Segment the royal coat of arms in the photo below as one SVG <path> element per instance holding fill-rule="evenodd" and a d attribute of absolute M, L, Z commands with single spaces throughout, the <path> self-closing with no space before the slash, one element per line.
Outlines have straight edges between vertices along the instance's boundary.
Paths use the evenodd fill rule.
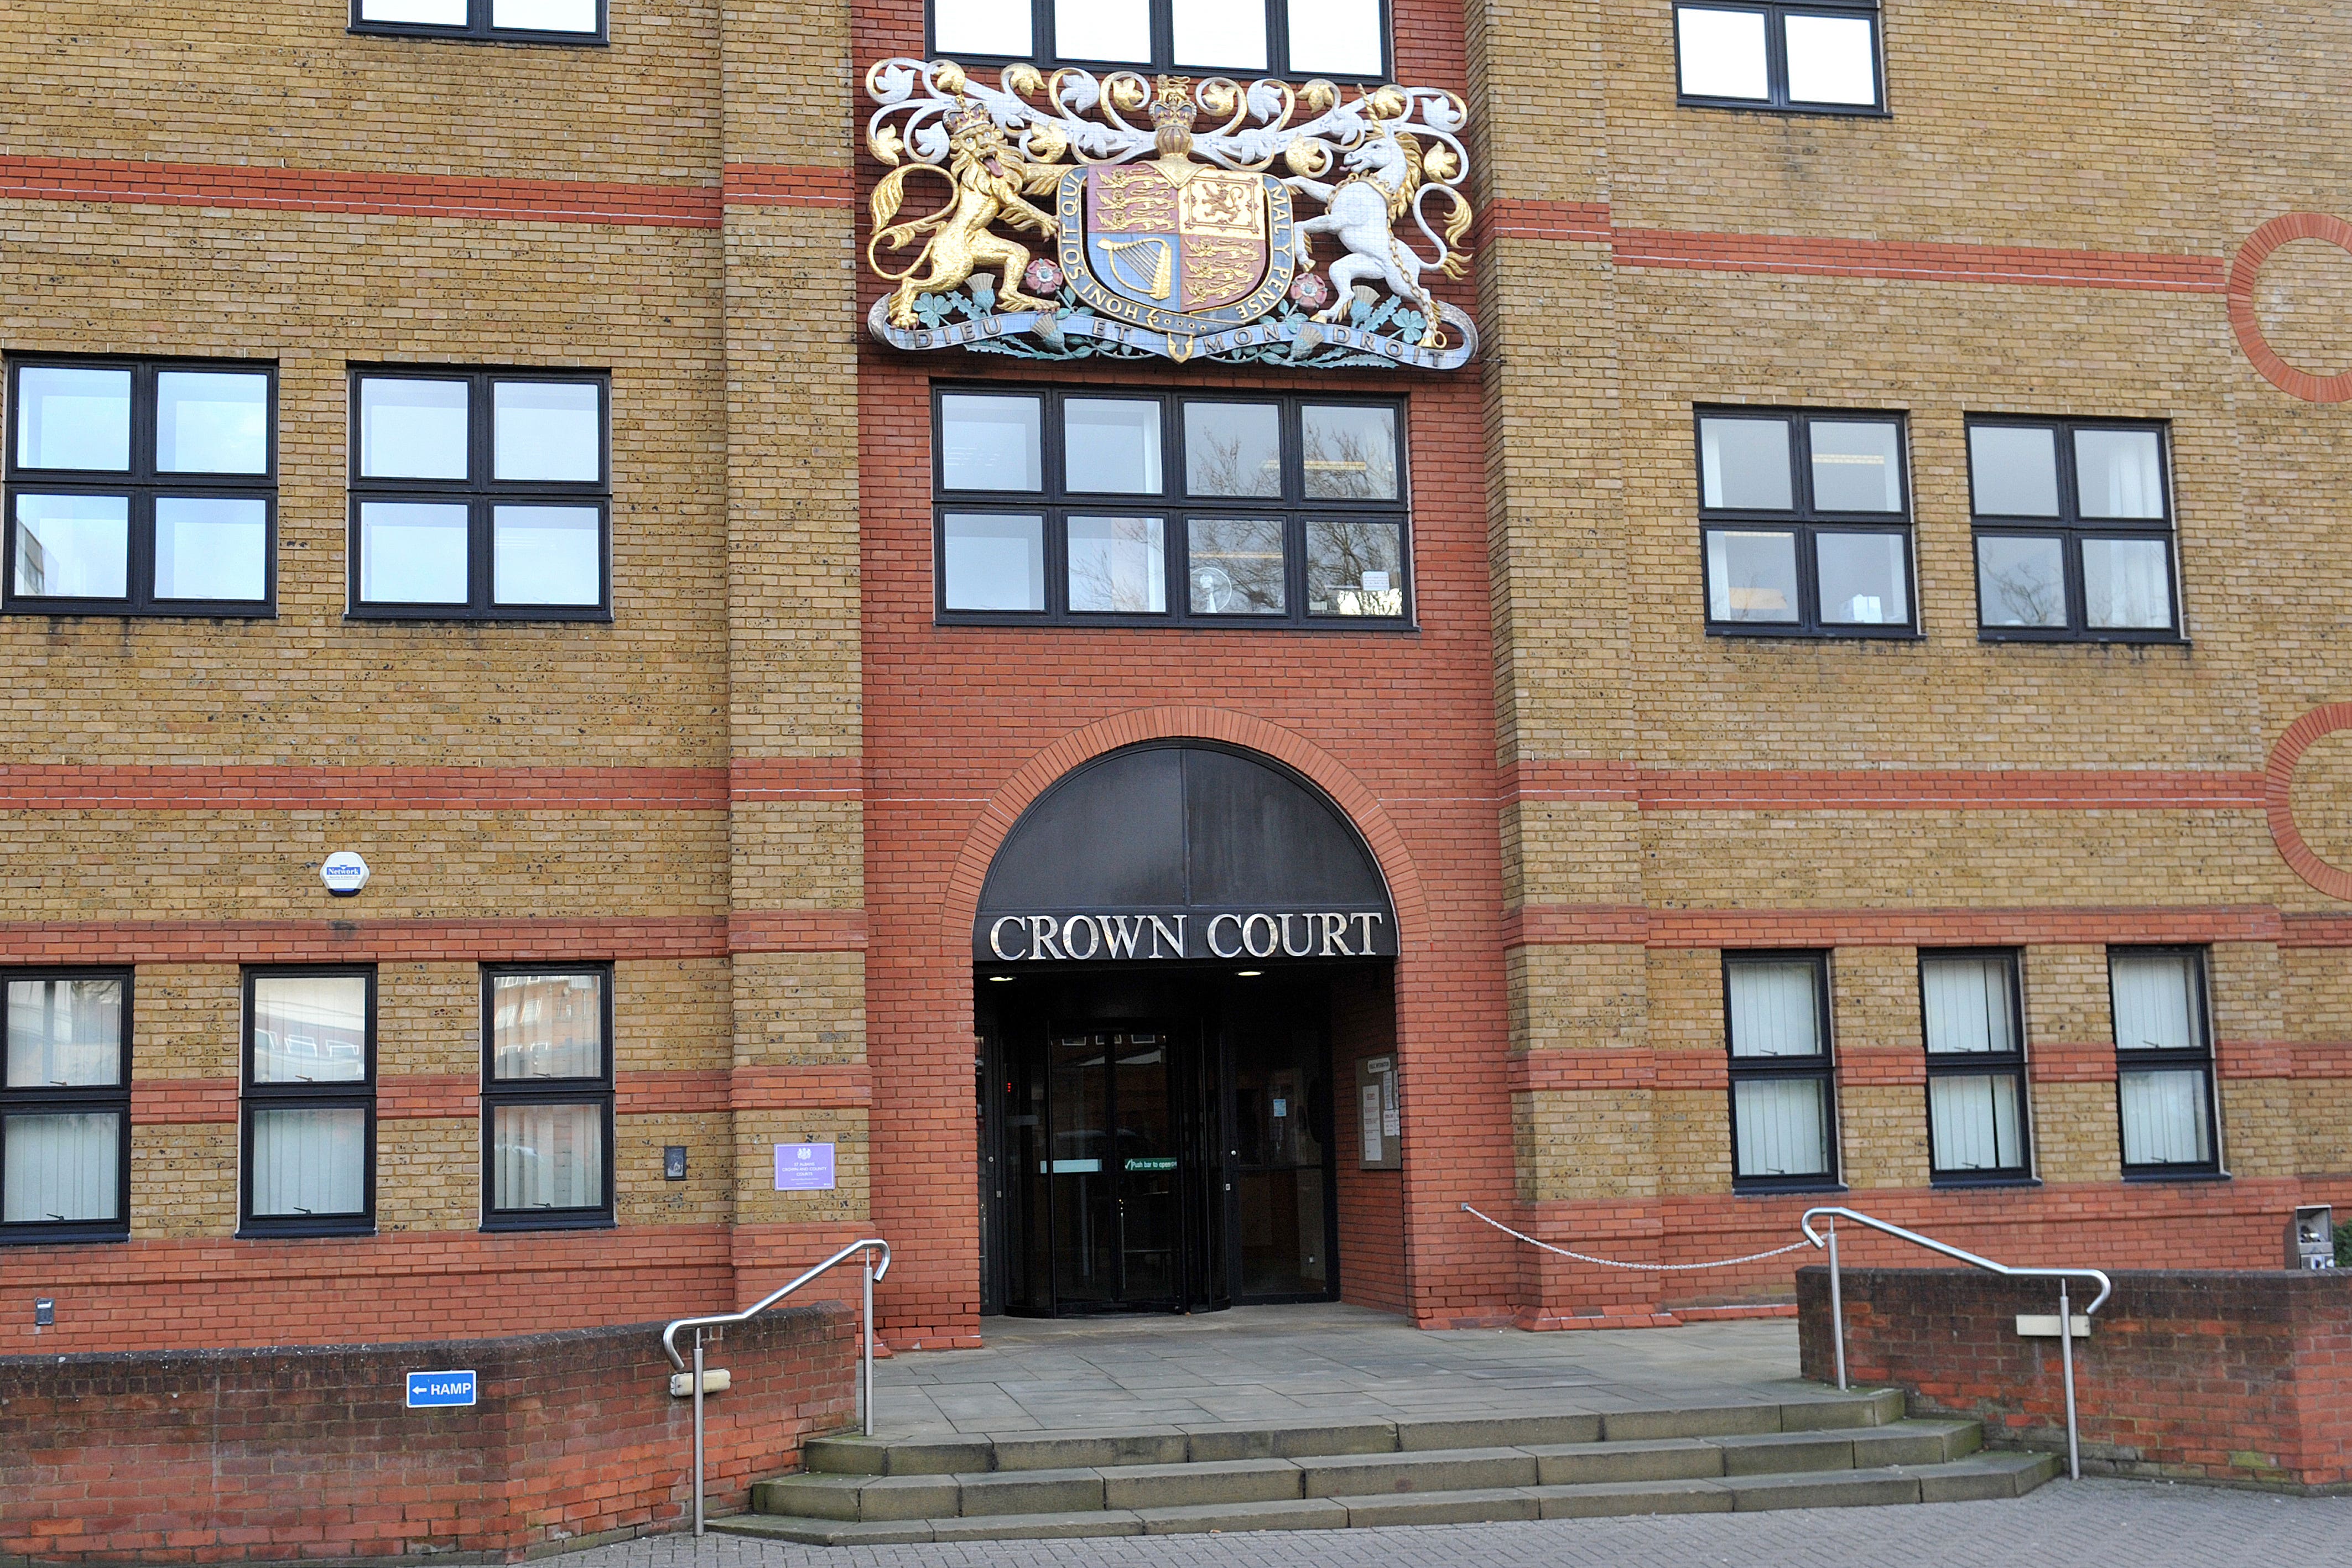
<path fill-rule="evenodd" d="M 1467 361 L 1476 343 L 1470 318 L 1430 291 L 1428 274 L 1463 277 L 1471 206 L 1455 183 L 1464 174 L 1463 104 L 1450 92 L 1385 85 L 1346 101 L 1333 84 L 1160 78 L 1007 67 L 999 89 L 974 84 L 955 62 L 887 59 L 868 71 L 869 148 L 891 169 L 874 191 L 868 262 L 894 287 L 868 315 L 876 337 L 908 350 L 956 347 L 1032 358 L 1146 357 L 1294 365 L 1399 364 L 1448 370 Z M 910 221 L 901 217 L 912 181 L 926 174 L 946 185 L 940 206 Z M 1336 254 L 1318 273 L 1315 242 L 1328 236 Z M 1302 199 L 1322 210 L 1301 220 L 1293 210 Z"/>

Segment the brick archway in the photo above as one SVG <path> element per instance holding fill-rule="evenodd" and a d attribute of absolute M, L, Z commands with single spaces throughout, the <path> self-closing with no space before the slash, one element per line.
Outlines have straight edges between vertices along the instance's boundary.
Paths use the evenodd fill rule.
<path fill-rule="evenodd" d="M 982 887 L 994 857 L 1026 809 L 1069 771 L 1109 751 L 1152 740 L 1194 739 L 1216 741 L 1258 752 L 1286 765 L 1321 789 L 1361 834 L 1387 880 L 1397 919 L 1400 957 L 1408 956 L 1429 934 L 1425 894 L 1402 836 L 1372 792 L 1333 758 L 1293 732 L 1252 716 L 1209 706 L 1171 706 L 1131 710 L 1072 731 L 1041 750 L 1005 781 L 977 818 L 951 874 L 944 911 L 946 936 L 952 944 L 968 949 Z"/>
<path fill-rule="evenodd" d="M 2268 824 L 2282 860 L 2306 883 L 2332 898 L 2352 901 L 2352 873 L 2323 859 L 2304 839 L 2293 812 L 2293 784 L 2296 768 L 2304 753 L 2319 739 L 2352 727 L 2352 704 L 2340 703 L 2322 706 L 2304 715 L 2286 729 L 2272 750 L 2265 768 L 2265 804 Z"/>

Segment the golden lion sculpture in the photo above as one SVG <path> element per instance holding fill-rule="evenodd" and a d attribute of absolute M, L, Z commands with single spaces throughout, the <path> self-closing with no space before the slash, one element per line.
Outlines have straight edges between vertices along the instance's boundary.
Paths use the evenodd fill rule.
<path fill-rule="evenodd" d="M 1027 247 L 987 231 L 997 221 L 1051 238 L 1059 232 L 1058 219 L 1024 198 L 1053 192 L 1066 169 L 1061 164 L 1029 162 L 1015 152 L 983 107 L 964 99 L 944 122 L 951 146 L 946 171 L 921 162 L 896 169 L 880 182 L 870 201 L 875 230 L 867 257 L 877 274 L 896 285 L 888 302 L 889 320 L 902 329 L 918 325 L 914 301 L 921 294 L 955 290 L 983 267 L 1001 270 L 995 307 L 1000 310 L 1051 310 L 1055 303 L 1021 293 L 1020 285 L 1031 256 Z M 919 170 L 940 174 L 953 186 L 949 202 L 926 218 L 891 225 L 901 205 L 906 178 Z M 887 271 L 877 257 L 877 247 L 898 251 L 925 234 L 929 235 L 913 262 L 900 273 Z"/>

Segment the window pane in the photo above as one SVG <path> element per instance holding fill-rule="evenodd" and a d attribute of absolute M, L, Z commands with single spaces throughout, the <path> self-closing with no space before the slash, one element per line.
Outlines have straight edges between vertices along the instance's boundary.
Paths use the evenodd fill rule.
<path fill-rule="evenodd" d="M 1827 623 L 1908 625 L 1910 617 L 1906 589 L 1908 537 L 1903 534 L 1860 534 L 1821 532 L 1815 538 L 1822 619 Z"/>
<path fill-rule="evenodd" d="M 1038 398 L 956 394 L 940 398 L 942 486 L 951 489 L 1035 491 L 1042 488 L 1041 405 Z"/>
<path fill-rule="evenodd" d="M 26 596 L 121 598 L 127 596 L 128 499 L 121 497 L 19 495 L 16 499 L 16 545 L 14 591 Z"/>
<path fill-rule="evenodd" d="M 1174 63 L 1180 67 L 1209 67 L 1264 70 L 1267 64 L 1265 0 L 1177 0 L 1171 6 Z"/>
<path fill-rule="evenodd" d="M 604 1071 L 603 976 L 596 974 L 492 976 L 493 1079 L 524 1081 L 547 1078 L 601 1078 Z"/>
<path fill-rule="evenodd" d="M 12 1088 L 115 1085 L 121 1082 L 122 982 L 117 978 L 10 981 L 6 992 L 7 1014 L 4 1086 Z"/>
<path fill-rule="evenodd" d="M 1383 43 L 1379 0 L 1288 0 L 1288 62 L 1292 78 L 1319 75 L 1376 77 L 1383 72 Z"/>
<path fill-rule="evenodd" d="M 1798 620 L 1795 540 L 1793 534 L 1710 529 L 1707 536 L 1710 619 L 1717 622 L 1786 622 Z"/>
<path fill-rule="evenodd" d="M 498 605 L 595 606 L 602 601 L 601 517 L 597 507 L 498 506 L 493 514 L 493 600 Z"/>
<path fill-rule="evenodd" d="M 21 466 L 121 472 L 130 467 L 131 373 L 128 370 L 28 366 L 20 370 L 18 383 L 18 462 Z"/>
<path fill-rule="evenodd" d="M 5 1165 L 0 1166 L 0 1221 L 34 1223 L 80 1220 L 114 1220 L 121 1218 L 120 1186 L 121 1119 L 120 1113 L 14 1114 L 0 1120 L 0 1144 L 5 1144 Z"/>
<path fill-rule="evenodd" d="M 1892 423 L 1814 421 L 1808 426 L 1814 508 L 1821 511 L 1900 512 L 1904 506 L 1900 453 L 1900 427 Z"/>
<path fill-rule="evenodd" d="M 155 501 L 155 595 L 158 599 L 259 601 L 267 596 L 267 504 L 259 498 L 161 497 Z"/>
<path fill-rule="evenodd" d="M 1055 52 L 1063 59 L 1149 63 L 1150 57 L 1150 0 L 1077 0 L 1055 6 Z"/>
<path fill-rule="evenodd" d="M 1710 508 L 1789 510 L 1793 506 L 1787 422 L 1780 420 L 1724 419 L 1709 418 L 1701 421 L 1703 505 Z"/>
<path fill-rule="evenodd" d="M 1166 561 L 1163 518 L 1156 517 L 1072 517 L 1068 518 L 1068 608 L 1075 612 L 1160 613 L 1166 611 Z"/>
<path fill-rule="evenodd" d="M 1162 490 L 1160 408 L 1157 402 L 1070 399 L 1064 403 L 1066 488 L 1075 491 L 1157 495 Z"/>
<path fill-rule="evenodd" d="M 2110 957 L 2115 1041 L 2121 1050 L 2202 1050 L 2203 1041 L 2195 1003 L 2195 958 L 2186 954 L 2116 954 Z"/>
<path fill-rule="evenodd" d="M 1737 1175 L 1743 1177 L 1826 1176 L 1830 1171 L 1826 1082 L 1816 1077 L 1785 1080 L 1744 1081 L 1734 1083 Z"/>
<path fill-rule="evenodd" d="M 599 1104 L 500 1105 L 493 1113 L 493 1207 L 501 1210 L 601 1207 L 604 1200 L 603 1113 Z"/>
<path fill-rule="evenodd" d="M 1790 102 L 1872 106 L 1878 101 L 1873 21 L 1865 17 L 1789 16 L 1784 20 Z"/>
<path fill-rule="evenodd" d="M 361 19 L 367 22 L 464 26 L 467 21 L 467 0 L 362 0 Z"/>
<path fill-rule="evenodd" d="M 2159 519 L 2165 516 L 2158 436 L 2153 430 L 2083 429 L 2075 432 L 2079 510 L 2084 517 Z"/>
<path fill-rule="evenodd" d="M 2172 614 L 2167 542 L 2161 539 L 2123 539 L 2084 538 L 2082 542 L 2084 598 L 2088 624 L 2097 628 L 2164 630 L 2171 627 Z"/>
<path fill-rule="evenodd" d="M 1311 615 L 1401 617 L 1404 612 L 1401 526 L 1389 523 L 1310 518 L 1306 525 L 1307 612 Z"/>
<path fill-rule="evenodd" d="M 597 26 L 597 0 L 493 0 L 491 17 L 492 27 L 548 31 L 593 35 Z"/>
<path fill-rule="evenodd" d="M 1307 498 L 1394 500 L 1399 496 L 1394 409 L 1309 405 L 1301 409 L 1304 489 Z"/>
<path fill-rule="evenodd" d="M 993 611 L 1041 611 L 1045 610 L 1044 519 L 1036 516 L 950 514 L 943 520 L 944 607 L 949 610 Z"/>
<path fill-rule="evenodd" d="M 1686 96 L 1759 99 L 1769 99 L 1764 15 L 1678 6 L 1677 17 L 1682 92 Z"/>
<path fill-rule="evenodd" d="M 1032 53 L 1032 7 L 1028 0 L 933 0 L 934 48 L 938 54 L 951 57 L 963 53 L 1027 58 Z"/>
<path fill-rule="evenodd" d="M 362 501 L 361 507 L 361 601 L 367 603 L 466 603 L 469 597 L 467 508 L 464 505 Z"/>
<path fill-rule="evenodd" d="M 1187 489 L 1192 496 L 1221 497 L 1280 497 L 1282 491 L 1279 413 L 1274 404 L 1191 402 L 1184 406 Z"/>
<path fill-rule="evenodd" d="M 1727 967 L 1731 1055 L 1739 1059 L 1822 1055 L 1817 1004 L 1818 969 L 1811 961 L 1738 963 Z"/>
<path fill-rule="evenodd" d="M 1977 539 L 1980 624 L 1989 627 L 2063 627 L 2068 623 L 2061 539 L 1980 533 Z"/>
<path fill-rule="evenodd" d="M 1979 1076 L 1939 1076 L 1929 1080 L 1933 1168 L 1938 1173 L 2021 1169 L 2023 1166 L 2017 1077 L 2013 1073 Z"/>
<path fill-rule="evenodd" d="M 550 481 L 593 483 L 601 478 L 602 388 L 592 382 L 494 382 L 494 476 L 499 480 Z"/>
<path fill-rule="evenodd" d="M 1281 613 L 1286 609 L 1284 528 L 1278 519 L 1193 518 L 1188 523 L 1190 603 L 1193 612 L 1213 614 Z"/>
<path fill-rule="evenodd" d="M 2157 1071 L 2123 1071 L 2118 1077 L 2123 1161 L 2127 1166 L 2171 1164 L 2210 1164 L 2213 1159 L 2206 1114 L 2207 1074 L 2201 1069 Z"/>
<path fill-rule="evenodd" d="M 362 378 L 361 384 L 361 439 L 360 473 L 362 476 L 463 479 L 467 476 L 468 383 L 459 381 Z"/>
<path fill-rule="evenodd" d="M 253 1083 L 360 1082 L 366 1079 L 367 979 L 362 976 L 256 976 L 252 981 Z"/>
<path fill-rule="evenodd" d="M 160 371 L 157 376 L 157 470 L 164 473 L 266 474 L 268 455 L 268 378 L 257 373 Z"/>
<path fill-rule="evenodd" d="M 247 1155 L 251 1171 L 252 1213 L 257 1218 L 356 1215 L 365 1213 L 365 1111 L 355 1107 L 329 1109 L 257 1106 L 252 1110 L 252 1145 Z"/>
<path fill-rule="evenodd" d="M 1997 957 L 1941 957 L 1922 960 L 1921 970 L 1927 1050 L 1929 1053 L 2014 1052 L 2019 1047 L 2013 1015 L 2010 966 Z"/>
<path fill-rule="evenodd" d="M 1978 425 L 1969 431 L 1974 511 L 1984 516 L 2056 517 L 2059 513 L 2055 455 L 2055 432 L 2047 428 Z"/>

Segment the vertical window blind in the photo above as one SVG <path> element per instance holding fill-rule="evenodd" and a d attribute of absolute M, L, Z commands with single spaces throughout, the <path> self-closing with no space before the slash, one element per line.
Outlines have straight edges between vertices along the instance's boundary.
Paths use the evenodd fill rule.
<path fill-rule="evenodd" d="M 1826 960 L 1822 955 L 1726 955 L 1726 984 L 1735 1180 L 1741 1185 L 1820 1185 L 1834 1177 L 1834 1113 L 1826 1030 Z"/>

